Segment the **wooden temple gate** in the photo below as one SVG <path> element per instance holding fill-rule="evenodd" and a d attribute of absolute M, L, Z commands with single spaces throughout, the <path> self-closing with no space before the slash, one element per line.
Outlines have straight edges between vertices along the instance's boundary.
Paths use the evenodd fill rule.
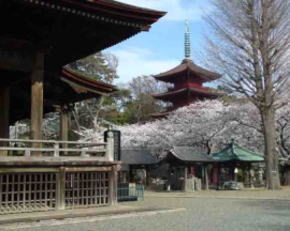
<path fill-rule="evenodd" d="M 81 207 L 110 205 L 116 203 L 118 161 L 114 161 L 114 149 L 112 141 L 112 136 L 108 135 L 106 143 L 100 144 L 72 142 L 68 140 L 68 116 L 69 110 L 75 102 L 91 98 L 97 98 L 118 90 L 114 86 L 86 77 L 67 68 L 67 64 L 100 51 L 118 43 L 142 31 L 148 31 L 151 25 L 166 13 L 147 9 L 140 8 L 108 0 L 90 1 L 68 0 L 0 0 L 0 114 L 0 214 L 51 210 Z M 56 108 L 60 109 L 60 141 L 42 139 L 42 121 L 45 113 L 56 112 Z M 9 139 L 9 126 L 20 120 L 30 118 L 30 140 L 15 140 Z"/>

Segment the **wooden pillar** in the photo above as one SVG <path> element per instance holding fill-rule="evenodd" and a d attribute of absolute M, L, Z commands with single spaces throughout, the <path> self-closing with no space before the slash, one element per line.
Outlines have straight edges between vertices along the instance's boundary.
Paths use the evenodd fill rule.
<path fill-rule="evenodd" d="M 113 165 L 112 168 L 112 169 L 109 173 L 109 205 L 116 205 L 118 202 L 118 176 L 117 165 Z"/>
<path fill-rule="evenodd" d="M 186 165 L 184 168 L 184 180 L 183 191 L 185 191 L 186 193 L 187 189 L 187 176 L 188 170 Z"/>
<path fill-rule="evenodd" d="M 31 138 L 37 140 L 41 140 L 42 138 L 42 131 L 41 131 L 43 115 L 43 90 L 44 68 L 44 54 L 40 52 L 36 55 L 35 61 L 34 68 L 31 75 Z M 35 143 L 34 142 L 33 147 L 38 148 L 42 147 L 41 143 Z M 41 152 L 32 152 L 32 155 L 41 155 Z"/>
<path fill-rule="evenodd" d="M 69 125 L 69 112 L 66 106 L 62 106 L 61 108 L 60 117 L 60 140 L 63 141 L 68 141 Z M 62 144 L 62 148 L 66 148 L 69 146 L 66 144 Z M 66 151 L 62 153 L 65 155 L 68 153 Z"/>
<path fill-rule="evenodd" d="M 209 189 L 209 185 L 208 170 L 208 166 L 206 165 L 203 166 L 204 170 L 204 189 L 207 190 Z"/>
<path fill-rule="evenodd" d="M 9 119 L 10 101 L 10 92 L 8 87 L 2 87 L 4 88 L 0 88 L 0 138 L 9 138 Z M 8 152 L 6 151 L 0 151 L 0 156 L 6 156 Z M 0 146 L 6 146 L 9 144 L 6 142 L 2 142 L 1 141 Z"/>
<path fill-rule="evenodd" d="M 243 171 L 243 175 L 244 181 L 243 184 L 244 182 L 244 187 L 249 187 L 249 175 L 248 166 L 244 166 Z"/>
<path fill-rule="evenodd" d="M 57 173 L 57 177 L 56 196 L 56 209 L 59 210 L 64 210 L 65 208 L 65 173 L 63 169 L 64 168 L 60 168 L 60 170 L 58 174 Z"/>
<path fill-rule="evenodd" d="M 217 176 L 218 176 L 217 179 L 217 188 L 218 190 L 221 189 L 221 168 L 220 164 L 218 164 L 218 168 L 217 173 L 218 171 Z"/>
<path fill-rule="evenodd" d="M 151 176 L 151 171 L 149 170 L 151 170 L 148 166 L 146 169 L 146 185 L 144 186 L 150 187 L 152 183 Z"/>
<path fill-rule="evenodd" d="M 217 186 L 218 184 L 218 164 L 214 164 L 212 172 L 212 180 L 213 184 Z"/>
<path fill-rule="evenodd" d="M 255 172 L 251 164 L 249 164 L 249 178 L 250 188 L 255 188 L 254 183 L 254 178 Z"/>
<path fill-rule="evenodd" d="M 194 178 L 196 175 L 196 167 L 194 164 L 191 168 L 191 173 Z"/>
<path fill-rule="evenodd" d="M 173 179 L 172 175 L 172 171 L 173 171 L 171 166 L 172 165 L 168 164 L 167 175 L 167 182 L 166 189 L 167 191 L 171 191 L 171 184 L 173 183 L 172 180 L 173 180 L 172 177 Z"/>

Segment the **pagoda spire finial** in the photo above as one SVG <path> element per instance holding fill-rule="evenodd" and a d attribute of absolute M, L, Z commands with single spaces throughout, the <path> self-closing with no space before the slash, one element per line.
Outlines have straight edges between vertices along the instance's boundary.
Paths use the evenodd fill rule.
<path fill-rule="evenodd" d="M 191 58 L 191 54 L 190 39 L 189 23 L 189 21 L 187 20 L 185 20 L 185 45 L 184 43 L 185 47 L 185 59 L 189 59 Z"/>

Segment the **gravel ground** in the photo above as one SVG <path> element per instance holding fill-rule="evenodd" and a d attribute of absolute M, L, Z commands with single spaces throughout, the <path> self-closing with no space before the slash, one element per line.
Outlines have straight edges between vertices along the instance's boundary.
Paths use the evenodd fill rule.
<path fill-rule="evenodd" d="M 137 216 L 130 217 L 130 216 L 113 219 L 94 222 L 86 222 L 78 224 L 70 224 L 54 226 L 49 226 L 53 221 L 39 228 L 17 229 L 23 231 L 136 231 L 196 231 L 257 231 L 261 230 L 266 231 L 290 231 L 290 201 L 277 200 L 233 199 L 197 198 L 158 198 L 150 197 L 140 202 L 136 202 L 126 203 L 126 205 L 139 206 L 154 206 L 172 208 L 186 208 L 186 210 L 174 212 L 151 215 Z"/>

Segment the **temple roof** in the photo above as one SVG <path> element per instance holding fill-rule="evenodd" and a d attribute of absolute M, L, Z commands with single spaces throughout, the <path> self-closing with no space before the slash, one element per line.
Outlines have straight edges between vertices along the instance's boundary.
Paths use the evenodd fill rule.
<path fill-rule="evenodd" d="M 241 162 L 262 162 L 264 161 L 264 157 L 263 155 L 252 151 L 242 147 L 237 144 L 233 141 L 232 142 L 219 152 L 211 154 L 210 156 L 217 161 L 222 162 L 236 161 Z"/>
<path fill-rule="evenodd" d="M 165 15 L 165 12 L 157 11 L 133 6 L 110 0 L 10 0 L 0 0 L 0 22 L 1 30 L 0 43 L 11 52 L 15 49 L 19 48 L 29 50 L 24 54 L 29 55 L 30 49 L 33 53 L 35 44 L 40 48 L 45 50 L 48 62 L 48 67 L 54 67 L 59 69 L 63 66 L 75 60 L 80 59 L 114 45 L 135 35 L 140 32 L 149 30 L 152 24 Z M 29 71 L 30 65 L 24 67 Z M 11 43 L 12 38 L 17 42 Z M 6 22 L 9 21 L 9 27 Z"/>
<path fill-rule="evenodd" d="M 117 24 L 124 25 L 141 28 L 145 29 L 144 26 L 150 26 L 151 23 L 155 22 L 167 12 L 158 11 L 146 8 L 139 7 L 123 3 L 113 0 L 18 0 L 18 2 L 29 5 L 33 5 L 37 7 L 50 9 L 64 12 L 72 15 L 76 15 L 80 17 L 90 18 L 102 21 L 115 23 Z M 137 21 L 136 23 L 130 24 L 131 20 Z M 82 10 L 81 12 L 74 10 Z M 92 13 L 98 13 L 95 15 Z M 120 20 L 116 20 L 117 17 Z"/>
<path fill-rule="evenodd" d="M 222 95 L 220 93 L 210 92 L 209 90 L 200 88 L 190 87 L 188 88 L 184 88 L 173 91 L 169 91 L 164 93 L 156 94 L 152 94 L 153 97 L 157 99 L 163 100 L 167 100 L 171 101 L 172 97 L 185 95 L 187 96 L 189 92 L 193 94 L 197 93 L 196 94 L 200 97 L 215 98 L 216 98 Z"/>
<path fill-rule="evenodd" d="M 62 68 L 61 73 L 45 73 L 44 84 L 44 113 L 54 112 L 57 106 L 61 105 L 65 105 L 90 98 L 98 98 L 103 95 L 111 93 L 117 90 L 115 86 L 83 76 L 65 68 Z M 30 78 L 25 78 L 20 82 L 12 86 L 11 89 L 11 105 L 17 105 L 17 107 L 11 107 L 10 115 L 10 124 L 11 124 L 18 120 L 24 119 L 29 117 L 30 111 Z M 9 73 L 11 77 L 13 77 L 13 73 Z"/>
<path fill-rule="evenodd" d="M 165 159 L 173 161 L 176 159 L 179 161 L 187 163 L 196 162 L 215 162 L 215 160 L 211 158 L 211 157 L 204 153 L 200 150 L 196 148 L 187 146 L 174 146 L 168 153 L 167 157 L 165 157 Z"/>
<path fill-rule="evenodd" d="M 156 164 L 160 162 L 160 158 L 159 160 L 155 154 L 154 156 L 150 150 L 142 149 L 122 149 L 122 153 L 121 158 L 122 164 L 131 165 L 151 165 Z"/>
<path fill-rule="evenodd" d="M 1 28 L 0 43 L 0 61 L 1 65 L 0 72 L 1 76 L 10 76 L 6 78 L 0 78 L 0 86 L 10 86 L 10 99 L 11 105 L 17 105 L 10 108 L 10 124 L 18 120 L 28 118 L 31 110 L 31 84 L 30 75 L 34 68 L 36 52 L 44 55 L 44 113 L 55 111 L 55 106 L 63 105 L 106 94 L 117 90 L 114 86 L 90 79 L 64 68 L 67 64 L 110 47 L 135 35 L 142 31 L 147 31 L 153 23 L 163 16 L 165 12 L 157 11 L 133 6 L 110 0 L 0 0 L 0 24 Z"/>
<path fill-rule="evenodd" d="M 84 92 L 90 92 L 94 93 L 98 95 L 103 95 L 117 91 L 117 88 L 113 85 L 105 83 L 101 81 L 95 80 L 91 78 L 85 77 L 85 76 L 78 73 L 73 72 L 73 71 L 66 68 L 63 68 L 61 74 L 61 78 L 63 81 L 68 83 L 75 91 L 79 93 Z"/>
<path fill-rule="evenodd" d="M 221 77 L 221 75 L 220 74 L 209 71 L 195 64 L 192 60 L 188 59 L 184 59 L 181 64 L 170 70 L 166 72 L 156 75 L 152 76 L 154 77 L 158 80 L 166 82 L 175 82 L 177 77 L 184 76 L 191 76 L 199 81 L 204 82 L 208 82 L 213 81 Z"/>

